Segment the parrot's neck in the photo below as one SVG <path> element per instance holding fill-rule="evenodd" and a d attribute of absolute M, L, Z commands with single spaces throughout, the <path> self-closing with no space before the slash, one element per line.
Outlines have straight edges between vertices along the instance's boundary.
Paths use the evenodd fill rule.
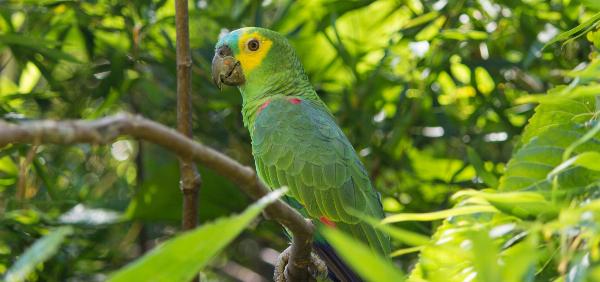
<path fill-rule="evenodd" d="M 269 83 L 264 84 L 252 83 L 246 83 L 246 85 L 239 87 L 243 100 L 242 109 L 243 121 L 246 128 L 250 131 L 250 135 L 253 135 L 254 122 L 262 105 L 268 101 L 280 97 L 295 97 L 316 102 L 318 104 L 323 104 L 305 75 L 301 75 L 295 79 L 289 79 L 289 75 L 275 75 L 268 78 Z"/>

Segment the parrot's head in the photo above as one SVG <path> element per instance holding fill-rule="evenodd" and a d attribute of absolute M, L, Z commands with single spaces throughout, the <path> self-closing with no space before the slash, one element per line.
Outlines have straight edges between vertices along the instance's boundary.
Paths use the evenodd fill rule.
<path fill-rule="evenodd" d="M 262 28 L 254 27 L 246 27 L 231 32 L 222 37 L 216 45 L 214 57 L 212 61 L 212 79 L 219 89 L 224 85 L 237 86 L 245 93 L 261 92 L 266 87 L 288 82 L 289 79 L 307 79 L 303 69 L 294 51 L 285 37 L 277 32 Z"/>

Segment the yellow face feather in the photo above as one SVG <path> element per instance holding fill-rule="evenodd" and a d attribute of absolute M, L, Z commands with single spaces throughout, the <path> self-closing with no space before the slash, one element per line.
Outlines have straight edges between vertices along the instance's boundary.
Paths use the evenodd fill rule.
<path fill-rule="evenodd" d="M 272 41 L 257 32 L 248 33 L 244 32 L 240 37 L 238 41 L 238 47 L 240 52 L 237 58 L 241 64 L 243 71 L 247 75 L 254 69 L 261 64 L 263 60 L 268 53 L 272 45 Z M 260 44 L 260 48 L 254 52 L 248 48 L 248 41 L 253 39 L 258 40 Z"/>

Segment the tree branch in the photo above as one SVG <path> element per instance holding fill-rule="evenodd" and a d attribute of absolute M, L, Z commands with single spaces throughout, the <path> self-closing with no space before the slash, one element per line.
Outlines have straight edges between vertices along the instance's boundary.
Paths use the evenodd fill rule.
<path fill-rule="evenodd" d="M 190 72 L 192 64 L 189 42 L 188 0 L 175 0 L 176 42 L 177 82 L 177 127 L 179 132 L 188 137 L 192 138 L 191 85 L 191 74 Z M 182 227 L 185 231 L 196 227 L 198 222 L 198 195 L 201 184 L 201 177 L 193 161 L 184 155 L 179 155 L 180 167 L 180 188 L 183 194 L 183 204 Z M 192 281 L 198 281 L 197 277 Z"/>
<path fill-rule="evenodd" d="M 181 157 L 199 162 L 238 185 L 242 191 L 255 200 L 267 194 L 270 190 L 260 181 L 252 168 L 243 165 L 223 154 L 211 148 L 196 142 L 176 131 L 159 123 L 149 120 L 137 115 L 118 114 L 113 116 L 87 121 L 80 120 L 62 121 L 45 120 L 24 122 L 17 124 L 10 123 L 0 120 L 0 148 L 12 144 L 30 143 L 43 144 L 61 144 L 65 145 L 81 143 L 96 144 L 109 144 L 119 137 L 126 136 L 147 141 L 161 146 Z M 293 238 L 290 258 L 287 269 L 290 278 L 296 281 L 308 281 L 309 276 L 308 269 L 311 254 L 314 226 L 295 210 L 280 200 L 267 207 L 265 211 L 268 217 L 275 220 L 292 232 Z"/>

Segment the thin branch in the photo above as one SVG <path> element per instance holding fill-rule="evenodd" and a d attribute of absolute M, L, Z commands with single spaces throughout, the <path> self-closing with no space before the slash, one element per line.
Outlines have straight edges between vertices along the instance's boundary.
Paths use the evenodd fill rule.
<path fill-rule="evenodd" d="M 191 85 L 191 69 L 192 63 L 189 42 L 188 0 L 175 0 L 176 24 L 176 50 L 177 72 L 177 127 L 179 132 L 188 137 L 192 138 Z M 197 227 L 198 219 L 198 195 L 201 184 L 201 177 L 194 162 L 185 155 L 179 155 L 180 167 L 180 188 L 183 194 L 183 204 L 182 227 L 185 231 Z M 199 280 L 195 277 L 194 281 Z"/>
<path fill-rule="evenodd" d="M 26 156 L 26 158 L 21 161 L 19 169 L 19 178 L 17 184 L 17 191 L 16 198 L 23 204 L 27 194 L 27 176 L 29 168 L 33 161 L 38 147 L 37 141 L 32 147 L 31 147 Z"/>
<path fill-rule="evenodd" d="M 36 144 L 75 144 L 79 143 L 98 144 L 108 144 L 120 137 L 126 136 L 147 141 L 161 146 L 181 157 L 185 157 L 198 162 L 227 178 L 239 186 L 241 190 L 255 200 L 267 194 L 270 190 L 260 181 L 252 168 L 243 165 L 223 154 L 211 148 L 196 142 L 172 129 L 161 124 L 136 115 L 119 114 L 100 119 L 87 121 L 80 120 L 64 121 L 43 120 L 39 121 L 29 121 L 18 124 L 8 123 L 0 120 L 0 148 L 12 144 L 19 144 L 40 142 Z M 311 254 L 314 226 L 295 210 L 285 203 L 279 200 L 266 208 L 265 212 L 268 217 L 275 220 L 285 227 L 292 233 L 293 237 L 290 259 L 287 268 L 290 277 L 295 281 L 308 281 L 309 276 L 308 269 Z"/>

